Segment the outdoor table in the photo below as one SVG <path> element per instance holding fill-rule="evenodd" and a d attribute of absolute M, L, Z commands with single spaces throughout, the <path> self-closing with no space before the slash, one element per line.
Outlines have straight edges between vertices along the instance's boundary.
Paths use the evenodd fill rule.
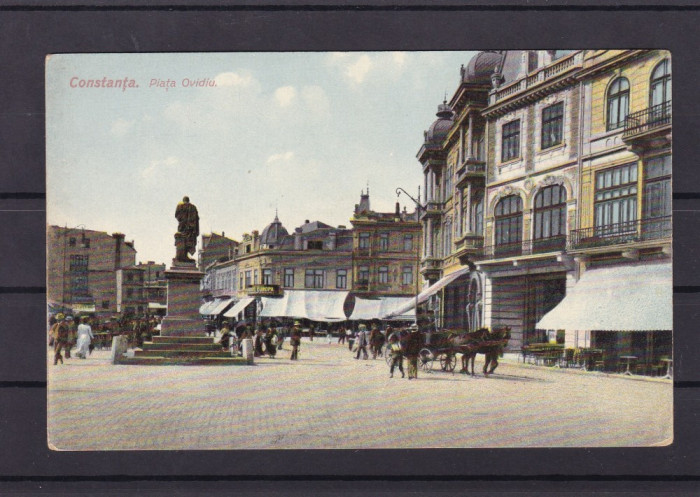
<path fill-rule="evenodd" d="M 666 375 L 663 377 L 666 379 L 672 379 L 672 368 L 673 360 L 669 358 L 663 358 L 659 361 L 666 364 Z"/>
<path fill-rule="evenodd" d="M 632 362 L 637 360 L 639 358 L 635 356 L 620 356 L 620 360 L 621 359 L 625 360 L 626 365 L 626 369 L 623 374 L 626 375 L 631 375 L 633 374 L 630 369 L 631 364 Z"/>

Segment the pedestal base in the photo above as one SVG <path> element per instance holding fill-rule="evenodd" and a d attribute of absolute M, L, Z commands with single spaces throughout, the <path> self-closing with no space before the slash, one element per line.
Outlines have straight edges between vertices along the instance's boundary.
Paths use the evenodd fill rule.
<path fill-rule="evenodd" d="M 196 267 L 195 263 L 185 263 L 173 261 L 171 268 L 164 273 L 167 281 L 167 313 L 161 324 L 161 336 L 205 336 L 204 323 L 199 313 L 200 301 L 200 282 L 204 275 Z"/>

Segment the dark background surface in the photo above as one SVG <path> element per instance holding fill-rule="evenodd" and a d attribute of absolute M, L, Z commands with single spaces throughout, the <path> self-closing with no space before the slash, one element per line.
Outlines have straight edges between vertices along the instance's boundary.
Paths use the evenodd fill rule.
<path fill-rule="evenodd" d="M 488 491 L 578 495 L 596 490 L 653 495 L 671 490 L 694 492 L 699 483 L 697 414 L 700 410 L 700 365 L 699 356 L 700 284 L 697 249 L 700 196 L 697 126 L 699 100 L 697 90 L 700 10 L 687 1 L 684 7 L 651 8 L 652 2 L 624 1 L 590 10 L 583 1 L 472 4 L 457 8 L 450 1 L 426 9 L 409 0 L 392 10 L 388 2 L 365 2 L 362 9 L 343 8 L 341 3 L 293 8 L 294 2 L 276 2 L 265 7 L 226 8 L 224 2 L 212 2 L 203 10 L 190 10 L 182 4 L 174 12 L 158 7 L 165 3 L 151 0 L 151 7 L 99 9 L 70 1 L 56 2 L 49 8 L 0 6 L 0 262 L 0 324 L 0 448 L 0 490 L 38 492 L 133 492 L 170 494 L 174 490 L 193 495 L 234 490 L 272 495 L 275 491 L 373 494 L 388 491 L 405 494 L 417 491 L 479 494 Z M 670 48 L 674 63 L 674 195 L 675 441 L 669 447 L 636 449 L 562 449 L 314 451 L 104 452 L 51 452 L 46 445 L 46 355 L 45 328 L 45 248 L 44 59 L 47 53 L 96 52 L 363 50 L 465 50 L 490 49 L 603 48 Z M 120 430 L 105 420 L 106 429 Z M 508 421 L 484 419 L 484 423 Z"/>

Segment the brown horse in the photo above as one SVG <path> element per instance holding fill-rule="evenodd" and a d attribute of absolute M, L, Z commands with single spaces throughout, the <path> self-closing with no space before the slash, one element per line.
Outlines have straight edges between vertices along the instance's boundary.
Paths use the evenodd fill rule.
<path fill-rule="evenodd" d="M 480 328 L 475 331 L 452 335 L 451 341 L 453 348 L 462 354 L 462 367 L 461 372 L 469 373 L 468 363 L 471 359 L 471 373 L 474 377 L 474 363 L 477 352 L 478 344 L 483 341 L 490 331 L 486 328 Z"/>
<path fill-rule="evenodd" d="M 511 328 L 507 326 L 503 326 L 495 329 L 488 336 L 485 341 L 480 344 L 477 353 L 483 353 L 485 356 L 485 364 L 484 362 L 483 372 L 485 376 L 494 372 L 498 365 L 498 357 L 500 356 L 511 337 Z"/>

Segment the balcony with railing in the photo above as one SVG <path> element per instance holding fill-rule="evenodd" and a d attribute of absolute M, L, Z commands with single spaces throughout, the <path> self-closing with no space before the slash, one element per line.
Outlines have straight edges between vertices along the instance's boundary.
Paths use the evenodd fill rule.
<path fill-rule="evenodd" d="M 437 217 L 441 215 L 443 206 L 444 203 L 433 200 L 426 202 L 421 214 L 421 219 L 432 217 Z"/>
<path fill-rule="evenodd" d="M 369 289 L 369 280 L 365 279 L 356 280 L 353 286 L 353 290 L 358 291 L 368 291 Z"/>
<path fill-rule="evenodd" d="M 514 95 L 548 82 L 560 77 L 574 70 L 582 67 L 583 61 L 583 53 L 579 51 L 568 56 L 560 59 L 544 67 L 540 68 L 534 72 L 514 82 L 491 93 L 491 99 L 490 104 L 492 105 Z"/>
<path fill-rule="evenodd" d="M 476 179 L 481 179 L 485 178 L 486 167 L 485 162 L 472 158 L 466 159 L 461 168 L 457 170 L 457 176 L 455 185 L 458 187 L 465 185 L 468 181 Z"/>
<path fill-rule="evenodd" d="M 487 246 L 483 248 L 483 259 L 490 259 L 488 258 L 496 259 L 507 258 L 540 254 L 563 252 L 566 248 L 566 236 L 561 235 L 551 237 L 504 244 L 499 244 Z"/>
<path fill-rule="evenodd" d="M 484 237 L 472 234 L 466 234 L 455 242 L 455 254 L 463 263 L 467 260 L 472 260 L 481 254 L 484 244 Z"/>
<path fill-rule="evenodd" d="M 421 260 L 420 265 L 420 272 L 424 277 L 429 279 L 438 278 L 440 274 L 442 262 L 441 259 L 434 257 L 426 257 Z"/>
<path fill-rule="evenodd" d="M 628 115 L 625 120 L 623 140 L 630 141 L 659 131 L 664 132 L 671 127 L 672 115 L 672 109 L 671 100 Z"/>
<path fill-rule="evenodd" d="M 666 239 L 670 239 L 672 235 L 672 216 L 660 217 L 594 227 L 572 230 L 569 242 L 569 248 L 575 250 L 625 244 L 634 242 L 635 243 Z"/>

